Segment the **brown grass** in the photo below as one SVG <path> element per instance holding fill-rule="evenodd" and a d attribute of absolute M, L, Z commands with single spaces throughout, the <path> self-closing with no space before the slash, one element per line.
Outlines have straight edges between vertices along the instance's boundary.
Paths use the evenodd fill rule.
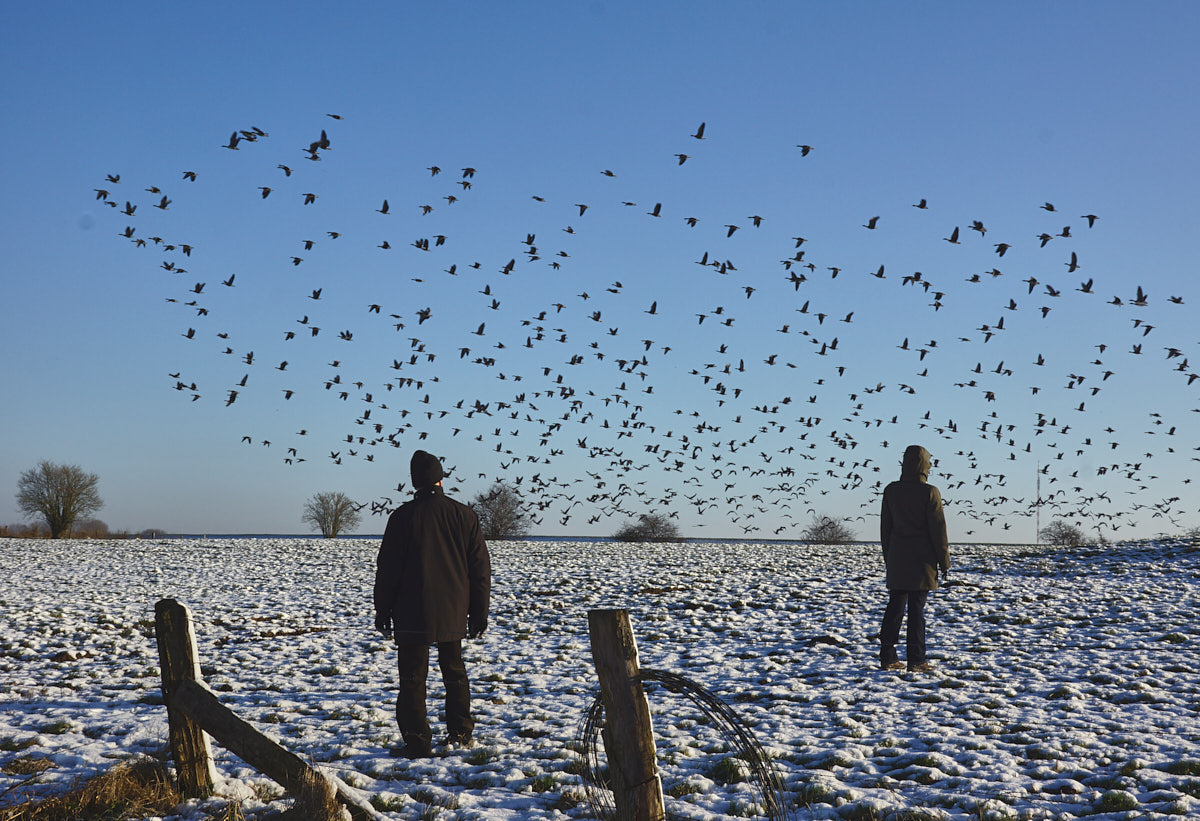
<path fill-rule="evenodd" d="M 19 757 L 8 762 L 1 768 L 3 772 L 14 775 L 34 775 L 51 769 L 55 766 L 49 759 L 39 755 L 28 755 Z"/>
<path fill-rule="evenodd" d="M 95 821 L 119 821 L 126 819 L 165 814 L 183 801 L 162 764 L 154 759 L 143 757 L 122 763 L 94 777 L 68 793 L 0 809 L 0 821 L 73 821 L 83 817 Z"/>
<path fill-rule="evenodd" d="M 213 821 L 247 821 L 241 807 L 241 802 L 229 802 L 222 812 L 214 817 Z"/>
<path fill-rule="evenodd" d="M 332 782 L 319 772 L 309 769 L 302 778 L 302 785 L 294 799 L 293 806 L 282 816 L 289 821 L 340 821 L 343 817 L 343 810 L 336 797 L 335 789 Z"/>
<path fill-rule="evenodd" d="M 316 771 L 310 770 L 302 778 L 303 783 L 297 795 L 292 796 L 293 800 L 292 806 L 282 813 L 277 813 L 270 816 L 278 821 L 341 821 L 346 817 L 340 803 L 336 800 L 336 793 L 332 782 Z M 229 802 L 219 814 L 211 817 L 209 821 L 247 821 L 240 802 Z"/>

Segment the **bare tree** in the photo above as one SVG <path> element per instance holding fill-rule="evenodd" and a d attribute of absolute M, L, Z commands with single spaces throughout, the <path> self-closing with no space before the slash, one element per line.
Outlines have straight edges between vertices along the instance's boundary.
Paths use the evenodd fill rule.
<path fill-rule="evenodd" d="M 1056 519 L 1039 531 L 1039 538 L 1050 545 L 1061 546 L 1078 546 L 1086 543 L 1086 539 L 1082 531 L 1077 527 L 1061 519 Z"/>
<path fill-rule="evenodd" d="M 103 502 L 98 493 L 98 475 L 85 472 L 76 465 L 59 465 L 43 460 L 37 467 L 23 472 L 18 480 L 17 503 L 19 509 L 29 517 L 39 516 L 44 519 L 50 531 L 51 538 L 62 538 L 70 535 L 76 521 L 90 515 L 103 507 Z"/>
<path fill-rule="evenodd" d="M 361 521 L 360 509 L 354 501 L 341 492 L 323 492 L 315 494 L 306 501 L 301 520 L 315 530 L 319 530 L 323 538 L 336 539 L 341 533 L 355 529 Z"/>
<path fill-rule="evenodd" d="M 824 544 L 839 544 L 851 542 L 857 540 L 857 534 L 841 520 L 818 514 L 814 514 L 813 521 L 801 532 L 801 540 L 809 542 Z"/>
<path fill-rule="evenodd" d="M 629 521 L 614 533 L 612 538 L 617 541 L 636 542 L 669 542 L 682 541 L 678 526 L 666 515 L 652 512 L 647 514 L 641 514 L 636 522 Z"/>
<path fill-rule="evenodd" d="M 487 490 L 476 495 L 471 504 L 479 519 L 484 540 L 503 539 L 521 539 L 528 535 L 533 520 L 523 506 L 521 497 L 514 488 L 497 481 Z"/>

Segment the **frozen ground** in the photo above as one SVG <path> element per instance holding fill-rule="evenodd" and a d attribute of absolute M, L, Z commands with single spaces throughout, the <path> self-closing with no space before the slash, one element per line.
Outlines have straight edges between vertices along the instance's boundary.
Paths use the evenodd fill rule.
<path fill-rule="evenodd" d="M 581 720 L 596 694 L 585 615 L 593 607 L 629 608 L 643 665 L 683 675 L 725 698 L 775 758 L 797 818 L 1137 818 L 1200 817 L 1200 629 L 1196 622 L 1200 548 L 1178 543 L 1071 549 L 956 547 L 952 584 L 930 598 L 930 649 L 939 671 L 928 676 L 876 672 L 874 638 L 884 598 L 878 548 L 696 544 L 677 546 L 526 542 L 493 544 L 494 594 L 490 632 L 468 646 L 479 746 L 414 763 L 392 759 L 393 652 L 370 628 L 374 542 L 228 539 L 207 541 L 75 542 L 0 540 L 0 806 L 60 791 L 129 755 L 164 755 L 167 734 L 153 634 L 153 604 L 173 596 L 193 609 L 205 679 L 232 709 L 293 751 L 333 771 L 392 818 L 535 819 L 591 817 L 573 744 Z M 704 716 L 683 697 L 650 688 L 664 784 L 674 815 L 691 819 L 753 815 L 755 795 Z M 287 805 L 274 784 L 216 745 L 220 795 L 181 806 L 173 819 L 206 819 L 235 798 L 250 817 Z M 45 757 L 54 766 L 34 778 L 13 773 L 28 758 Z M 430 678 L 431 705 L 440 706 L 441 685 L 435 671 Z"/>

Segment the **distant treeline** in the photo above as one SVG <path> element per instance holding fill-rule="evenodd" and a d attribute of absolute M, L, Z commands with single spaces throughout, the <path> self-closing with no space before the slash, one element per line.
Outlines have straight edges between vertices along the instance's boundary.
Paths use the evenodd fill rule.
<path fill-rule="evenodd" d="M 74 538 L 115 539 L 156 538 L 165 536 L 166 532 L 160 529 L 150 528 L 135 532 L 124 530 L 111 530 L 106 523 L 98 519 L 88 519 L 77 523 L 73 528 L 70 535 Z M 44 522 L 0 525 L 0 538 L 50 538 L 50 530 Z"/>

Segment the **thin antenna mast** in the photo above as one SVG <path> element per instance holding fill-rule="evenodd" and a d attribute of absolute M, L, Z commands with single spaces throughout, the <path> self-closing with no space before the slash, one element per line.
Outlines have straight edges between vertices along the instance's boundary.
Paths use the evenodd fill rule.
<path fill-rule="evenodd" d="M 1036 464 L 1036 475 L 1035 479 L 1036 491 L 1035 512 L 1036 510 L 1035 521 L 1035 544 L 1040 544 L 1040 510 L 1042 502 L 1040 491 L 1040 460 Z"/>

